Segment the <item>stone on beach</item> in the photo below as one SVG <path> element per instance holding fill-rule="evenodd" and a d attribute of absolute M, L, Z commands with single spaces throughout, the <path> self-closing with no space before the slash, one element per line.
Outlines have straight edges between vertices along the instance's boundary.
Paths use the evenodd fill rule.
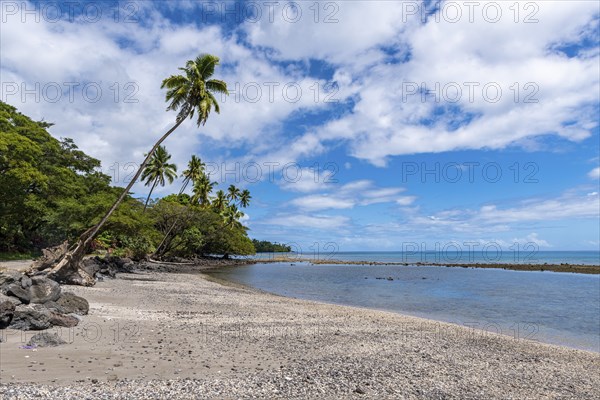
<path fill-rule="evenodd" d="M 55 333 L 42 332 L 44 333 L 39 333 L 35 335 L 31 338 L 27 344 L 28 346 L 43 347 L 53 347 L 68 343 Z"/>
<path fill-rule="evenodd" d="M 56 282 L 52 280 L 42 276 L 34 276 L 31 280 L 32 284 L 29 288 L 29 292 L 30 302 L 33 303 L 42 304 L 51 301 L 57 301 L 61 293 L 61 289 L 60 285 Z"/>
<path fill-rule="evenodd" d="M 20 305 L 15 308 L 13 317 L 9 327 L 13 329 L 26 330 L 42 330 L 50 328 L 52 325 L 50 320 L 50 316 L 48 311 L 41 310 L 31 305 Z"/>
<path fill-rule="evenodd" d="M 14 313 L 15 309 L 15 305 L 9 300 L 0 300 L 0 329 L 4 329 L 9 326 L 12 320 Z"/>

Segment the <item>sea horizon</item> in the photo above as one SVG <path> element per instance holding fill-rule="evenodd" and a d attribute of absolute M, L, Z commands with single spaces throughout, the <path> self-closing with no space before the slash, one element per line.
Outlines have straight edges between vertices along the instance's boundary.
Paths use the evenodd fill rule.
<path fill-rule="evenodd" d="M 480 251 L 409 251 L 345 251 L 313 253 L 305 252 L 265 252 L 257 253 L 253 257 L 259 260 L 269 260 L 284 256 L 291 259 L 325 262 L 329 260 L 334 261 L 344 261 L 355 262 L 359 261 L 389 263 L 411 263 L 428 264 L 452 263 L 521 264 L 563 264 L 600 265 L 600 251 L 588 250 L 515 251 L 494 249 L 486 252 Z"/>

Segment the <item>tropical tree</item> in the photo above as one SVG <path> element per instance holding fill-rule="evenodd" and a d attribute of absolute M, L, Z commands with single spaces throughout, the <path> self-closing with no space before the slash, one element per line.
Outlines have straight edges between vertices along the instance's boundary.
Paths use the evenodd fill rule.
<path fill-rule="evenodd" d="M 225 226 L 230 227 L 242 228 L 243 226 L 239 221 L 245 214 L 239 210 L 235 204 L 231 204 L 227 206 L 222 214 Z"/>
<path fill-rule="evenodd" d="M 152 185 L 144 206 L 144 212 L 146 209 L 152 193 L 156 186 L 159 185 L 164 187 L 166 183 L 166 179 L 171 184 L 177 176 L 176 172 L 177 168 L 175 164 L 169 162 L 171 155 L 169 154 L 164 146 L 159 146 L 154 153 L 148 164 L 144 170 L 141 177 L 142 181 L 145 181 L 146 186 Z"/>
<path fill-rule="evenodd" d="M 227 199 L 228 199 L 233 202 L 235 202 L 238 198 L 240 194 L 240 190 L 234 185 L 232 183 L 227 190 Z"/>
<path fill-rule="evenodd" d="M 212 205 L 214 209 L 218 212 L 220 212 L 224 211 L 225 207 L 228 203 L 226 195 L 224 191 L 222 190 L 218 190 L 215 197 L 212 201 Z"/>
<path fill-rule="evenodd" d="M 180 196 L 185 190 L 189 183 L 192 182 L 192 184 L 200 179 L 204 175 L 204 171 L 205 165 L 197 155 L 192 155 L 191 159 L 188 163 L 188 169 L 183 172 L 182 175 L 185 179 L 184 179 L 182 187 L 179 192 Z"/>
<path fill-rule="evenodd" d="M 217 182 L 211 182 L 209 175 L 204 174 L 197 182 L 195 182 L 193 190 L 192 203 L 196 203 L 203 207 L 210 205 L 210 194 L 212 193 L 213 189 Z"/>
<path fill-rule="evenodd" d="M 249 190 L 245 189 L 240 193 L 239 198 L 239 205 L 244 208 L 248 207 L 251 199 L 252 197 L 250 194 Z"/>
<path fill-rule="evenodd" d="M 181 176 L 184 176 L 184 181 L 180 190 L 178 196 L 182 196 L 183 193 L 190 182 L 194 185 L 198 181 L 200 180 L 205 173 L 204 172 L 205 165 L 197 155 L 192 155 L 191 159 L 188 163 L 188 169 L 183 172 Z M 172 231 L 179 222 L 179 218 L 176 218 L 173 222 L 171 226 L 165 234 L 163 238 L 156 249 L 154 254 L 157 255 L 161 254 L 162 248 Z"/>
<path fill-rule="evenodd" d="M 228 94 L 226 82 L 211 78 L 220 59 L 214 55 L 202 54 L 194 60 L 189 60 L 184 67 L 179 69 L 184 73 L 177 75 L 173 75 L 163 80 L 161 88 L 167 88 L 166 99 L 168 103 L 167 111 L 177 111 L 176 123 L 157 141 L 149 152 L 131 181 L 111 207 L 100 221 L 81 235 L 76 243 L 68 251 L 58 258 L 57 262 L 49 274 L 61 281 L 86 285 L 93 285 L 94 281 L 87 273 L 80 268 L 80 264 L 86 251 L 94 238 L 118 206 L 128 194 L 130 190 L 142 173 L 156 149 L 181 125 L 186 118 L 192 119 L 197 114 L 197 127 L 204 126 L 213 108 L 218 114 L 220 110 L 219 105 L 215 97 L 215 93 Z"/>

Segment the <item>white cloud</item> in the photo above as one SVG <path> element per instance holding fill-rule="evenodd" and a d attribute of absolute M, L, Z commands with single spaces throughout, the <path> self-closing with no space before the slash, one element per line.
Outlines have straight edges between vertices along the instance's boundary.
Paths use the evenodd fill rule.
<path fill-rule="evenodd" d="M 593 169 L 588 173 L 588 177 L 592 178 L 593 179 L 599 179 L 600 177 L 600 167 L 597 167 Z"/>
<path fill-rule="evenodd" d="M 403 197 L 399 197 L 396 201 L 400 206 L 408 206 L 412 204 L 416 199 L 416 197 L 414 196 L 401 196 Z"/>
<path fill-rule="evenodd" d="M 328 229 L 334 229 L 341 228 L 347 225 L 350 221 L 349 217 L 341 216 L 319 215 L 310 215 L 294 214 L 292 215 L 284 215 L 275 217 L 263 222 L 266 224 L 274 225 L 293 228 L 305 228 Z"/>
<path fill-rule="evenodd" d="M 415 197 L 407 196 L 398 196 L 406 189 L 399 187 L 392 187 L 382 188 L 376 187 L 372 181 L 368 180 L 358 180 L 339 186 L 332 184 L 322 188 L 329 190 L 329 193 L 325 193 L 299 197 L 289 203 L 304 210 L 309 210 L 313 211 L 331 209 L 350 209 L 358 205 L 365 206 L 382 203 L 395 203 L 407 205 L 413 202 Z"/>
<path fill-rule="evenodd" d="M 337 209 L 347 209 L 352 208 L 355 204 L 353 200 L 340 198 L 332 197 L 325 195 L 311 195 L 298 198 L 291 201 L 291 204 L 305 210 L 314 210 Z"/>

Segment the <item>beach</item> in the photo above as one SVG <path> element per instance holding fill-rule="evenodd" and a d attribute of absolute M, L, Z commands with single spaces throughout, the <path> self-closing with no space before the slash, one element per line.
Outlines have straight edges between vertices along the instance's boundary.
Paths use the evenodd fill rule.
<path fill-rule="evenodd" d="M 22 348 L 34 333 L 7 329 L 2 332 L 0 378 L 0 395 L 5 399 L 30 398 L 300 398 L 489 399 L 503 398 L 528 399 L 553 398 L 593 399 L 600 397 L 600 354 L 539 343 L 475 330 L 465 327 L 387 312 L 287 298 L 216 280 L 187 267 L 178 272 L 162 272 L 166 268 L 152 267 L 100 281 L 93 287 L 67 286 L 62 288 L 88 299 L 90 310 L 77 327 L 54 329 L 68 343 L 57 347 L 29 349 Z"/>

